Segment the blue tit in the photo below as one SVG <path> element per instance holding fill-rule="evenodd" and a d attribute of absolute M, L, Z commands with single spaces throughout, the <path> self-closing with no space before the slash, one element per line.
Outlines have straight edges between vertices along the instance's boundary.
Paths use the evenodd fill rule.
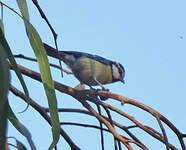
<path fill-rule="evenodd" d="M 103 84 L 113 83 L 117 81 L 120 81 L 124 83 L 125 70 L 123 66 L 119 63 L 112 61 L 96 55 L 92 55 L 87 53 L 74 51 L 58 51 L 50 46 L 46 44 L 44 44 L 44 46 L 46 50 L 47 55 L 60 59 L 69 67 L 77 79 L 82 83 L 87 85 L 91 88 L 98 85 L 102 87 L 102 89 L 104 89 Z"/>

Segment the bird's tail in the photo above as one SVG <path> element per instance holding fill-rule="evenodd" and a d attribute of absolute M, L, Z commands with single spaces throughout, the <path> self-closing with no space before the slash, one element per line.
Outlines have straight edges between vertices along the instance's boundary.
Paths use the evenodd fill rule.
<path fill-rule="evenodd" d="M 62 59 L 63 61 L 63 57 L 64 55 L 62 51 L 59 51 L 45 43 L 43 43 L 44 47 L 46 51 L 47 55 L 58 59 Z"/>

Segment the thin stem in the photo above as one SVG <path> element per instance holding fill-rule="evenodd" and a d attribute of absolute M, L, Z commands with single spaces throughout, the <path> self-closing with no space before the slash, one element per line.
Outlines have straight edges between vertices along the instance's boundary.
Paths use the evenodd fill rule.
<path fill-rule="evenodd" d="M 84 100 L 86 99 L 90 101 L 98 104 L 108 108 L 113 111 L 114 111 L 122 116 L 127 118 L 129 119 L 137 125 L 135 126 L 137 126 L 143 130 L 148 133 L 155 138 L 164 143 L 165 143 L 165 140 L 161 137 L 145 126 L 138 122 L 131 116 L 114 107 L 107 104 L 99 101 L 96 99 L 94 98 L 98 95 L 99 95 L 103 96 L 101 92 L 103 91 L 99 91 L 97 92 L 90 90 L 76 90 L 72 88 L 55 81 L 54 82 L 55 88 L 61 92 L 70 95 L 76 99 L 80 100 L 79 101 L 84 99 Z M 37 73 L 19 65 L 18 66 L 18 67 L 21 71 L 24 74 L 32 78 L 41 82 L 41 78 L 39 73 Z M 107 92 L 104 96 L 106 97 L 107 96 L 112 97 L 108 94 L 110 94 L 114 95 L 114 99 L 116 99 L 116 98 L 121 100 L 122 96 L 119 96 L 119 95 Z M 137 105 L 138 108 L 138 103 L 138 102 L 135 101 L 130 99 L 130 100 L 126 101 L 129 103 L 132 103 L 132 105 Z M 169 145 L 172 149 L 176 150 L 177 148 L 170 144 Z M 139 103 L 139 107 L 143 107 L 144 106 Z M 166 123 L 168 122 L 164 120 Z M 180 136 L 182 136 L 181 133 Z M 142 147 L 144 147 L 143 144 Z M 11 64 L 10 67 L 11 69 Z M 144 109 L 146 108 L 145 106 Z M 160 119 L 161 121 L 161 116 Z M 140 108 L 142 109 L 144 108 Z M 91 96 L 92 95 L 94 96 Z"/>
<path fill-rule="evenodd" d="M 32 61 L 37 62 L 37 59 L 25 56 L 21 54 L 14 55 L 15 58 L 22 58 L 23 59 Z M 73 74 L 73 73 L 66 70 L 57 65 L 50 63 L 49 65 L 53 67 L 61 70 L 67 74 Z"/>
<path fill-rule="evenodd" d="M 101 121 L 99 121 L 100 125 L 101 141 L 102 150 L 104 150 L 104 138 L 103 129 L 103 125 Z M 99 105 L 96 105 L 98 110 L 99 115 L 101 116 L 102 114 L 101 113 L 101 109 Z"/>
<path fill-rule="evenodd" d="M 101 127 L 94 125 L 85 124 L 81 123 L 77 123 L 67 122 L 60 122 L 61 125 L 70 125 L 77 126 L 86 127 L 98 129 L 99 129 L 100 131 Z M 104 128 L 101 129 L 107 132 L 111 133 L 108 129 Z"/>
<path fill-rule="evenodd" d="M 156 115 L 157 121 L 162 131 L 163 137 L 165 141 L 166 149 L 169 150 L 169 148 L 168 139 L 164 128 L 159 118 L 158 114 Z"/>
<path fill-rule="evenodd" d="M 20 17 L 23 18 L 22 15 L 21 15 L 16 11 L 15 10 L 4 3 L 0 1 L 0 4 L 3 5 L 12 11 Z"/>
<path fill-rule="evenodd" d="M 35 102 L 30 98 L 28 98 L 28 97 L 23 94 L 25 93 L 23 93 L 14 87 L 15 86 L 10 85 L 9 88 L 12 93 L 24 100 L 24 101 L 29 103 L 43 118 L 51 125 L 51 120 L 50 118 L 46 113 L 43 107 L 42 107 Z M 80 148 L 74 144 L 74 143 L 68 135 L 64 130 L 60 128 L 60 132 L 61 136 L 65 137 L 64 138 L 70 146 L 72 149 L 76 150 L 80 150 Z"/>

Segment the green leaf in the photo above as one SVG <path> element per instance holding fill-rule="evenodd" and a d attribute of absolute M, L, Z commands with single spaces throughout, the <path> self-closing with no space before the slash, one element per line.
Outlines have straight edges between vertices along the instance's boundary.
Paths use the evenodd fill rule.
<path fill-rule="evenodd" d="M 26 24 L 27 33 L 30 41 L 30 43 L 33 49 L 38 62 L 42 80 L 47 98 L 48 100 L 49 109 L 51 120 L 52 125 L 53 141 L 49 148 L 49 150 L 55 147 L 59 139 L 60 131 L 60 126 L 58 114 L 57 107 L 57 102 L 54 88 L 54 84 L 52 79 L 49 67 L 48 58 L 47 60 L 46 52 L 43 45 L 41 40 L 37 32 L 31 24 Z"/>
<path fill-rule="evenodd" d="M 19 121 L 16 117 L 9 105 L 8 106 L 8 118 L 9 120 L 13 125 L 22 135 L 26 137 L 26 138 L 29 143 L 32 150 L 36 150 L 36 148 L 32 140 L 31 135 L 30 133 L 24 125 L 20 122 Z"/>
<path fill-rule="evenodd" d="M 8 63 L 6 59 L 7 58 L 4 47 L 3 47 L 1 43 L 0 44 L 0 149 L 5 149 L 6 134 L 7 124 L 7 94 L 9 86 L 9 68 Z"/>
<path fill-rule="evenodd" d="M 0 110 L 3 106 L 4 108 L 5 101 L 6 103 L 7 94 L 9 86 L 9 68 L 8 63 L 6 59 L 7 58 L 5 52 L 6 51 L 0 42 Z"/>
<path fill-rule="evenodd" d="M 4 30 L 4 28 L 2 20 L 0 18 L 0 27 L 3 32 Z"/>
<path fill-rule="evenodd" d="M 8 116 L 7 105 L 8 101 L 6 99 L 5 105 L 4 103 L 3 107 L 1 107 L 0 112 L 0 117 L 1 115 L 0 120 L 0 149 L 3 150 L 5 149 L 6 136 L 7 124 L 7 114 Z"/>
<path fill-rule="evenodd" d="M 31 46 L 34 52 L 38 62 L 42 80 L 45 91 L 48 101 L 49 109 L 51 120 L 52 127 L 53 141 L 50 146 L 49 149 L 50 150 L 55 147 L 59 139 L 60 131 L 60 126 L 57 108 L 57 102 L 54 88 L 54 84 L 52 79 L 49 67 L 49 65 L 45 50 L 42 42 L 39 35 L 33 26 L 28 22 L 30 21 L 26 19 L 25 13 L 25 9 L 27 9 L 27 7 L 26 5 L 24 9 L 23 6 L 19 3 L 25 1 L 24 3 L 26 4 L 26 1 L 24 0 L 17 0 L 17 2 L 20 1 L 18 4 L 19 8 L 21 12 L 24 17 L 23 18 L 26 30 L 27 35 L 29 39 Z"/>
<path fill-rule="evenodd" d="M 29 16 L 27 4 L 25 0 L 16 0 L 20 10 L 21 10 L 22 15 L 28 22 L 29 20 Z"/>
<path fill-rule="evenodd" d="M 15 72 L 23 88 L 24 92 L 27 97 L 29 97 L 28 91 L 25 83 L 22 76 L 20 71 L 17 66 L 17 64 L 12 53 L 8 44 L 0 27 L 0 42 L 4 48 L 7 56 L 9 60 L 12 65 Z"/>

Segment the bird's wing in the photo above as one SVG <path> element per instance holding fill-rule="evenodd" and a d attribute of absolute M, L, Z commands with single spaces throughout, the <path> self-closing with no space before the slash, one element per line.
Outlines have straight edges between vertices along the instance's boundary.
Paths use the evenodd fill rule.
<path fill-rule="evenodd" d="M 68 55 L 72 55 L 77 59 L 81 57 L 86 57 L 97 61 L 106 65 L 110 65 L 112 62 L 112 61 L 97 55 L 94 55 L 83 52 L 71 51 L 59 51 Z"/>
<path fill-rule="evenodd" d="M 61 60 L 62 58 L 63 60 L 63 56 L 66 55 L 72 55 L 77 59 L 81 57 L 87 57 L 91 59 L 93 59 L 100 62 L 101 63 L 106 64 L 104 65 L 109 65 L 114 62 L 112 62 L 112 61 L 97 55 L 92 55 L 84 52 L 70 51 L 59 51 L 59 52 L 54 48 L 50 46 L 47 44 L 43 43 L 45 48 L 48 55 L 56 58 L 60 58 L 58 55 L 61 55 Z"/>

